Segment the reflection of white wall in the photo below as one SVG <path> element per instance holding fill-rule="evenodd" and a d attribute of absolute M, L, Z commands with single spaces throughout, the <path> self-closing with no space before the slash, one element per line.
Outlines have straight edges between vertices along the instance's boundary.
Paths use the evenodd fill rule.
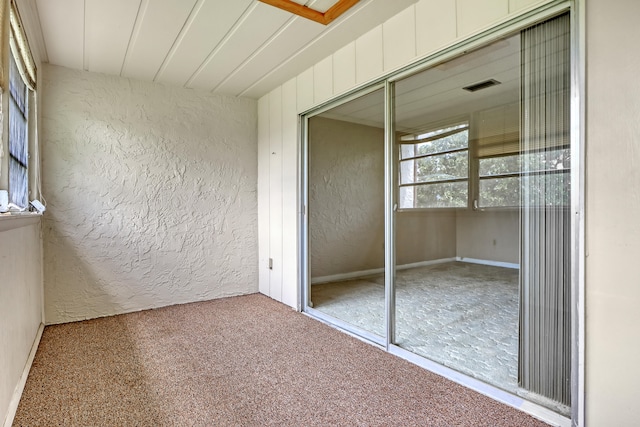
<path fill-rule="evenodd" d="M 396 265 L 403 265 L 436 260 L 450 259 L 456 256 L 456 219 L 454 211 L 404 211 L 396 214 Z"/>
<path fill-rule="evenodd" d="M 253 100 L 220 96 L 178 88 L 45 65 L 42 83 L 43 184 L 49 205 L 44 220 L 45 309 L 47 323 L 56 323 L 257 291 L 257 249 L 256 245 L 257 105 Z"/>
<path fill-rule="evenodd" d="M 519 213 L 517 209 L 511 210 L 477 211 L 458 211 L 456 225 L 457 229 L 456 238 L 456 257 L 503 262 L 515 264 L 519 263 Z"/>
<path fill-rule="evenodd" d="M 384 129 L 316 117 L 309 120 L 309 220 L 310 242 L 310 267 L 312 277 L 324 276 L 378 268 L 384 265 Z"/>

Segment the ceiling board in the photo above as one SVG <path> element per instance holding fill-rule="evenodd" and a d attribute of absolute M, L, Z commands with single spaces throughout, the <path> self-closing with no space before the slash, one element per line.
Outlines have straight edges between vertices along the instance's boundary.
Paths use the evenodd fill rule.
<path fill-rule="evenodd" d="M 276 68 L 287 59 L 291 51 L 297 51 L 307 44 L 323 31 L 323 25 L 299 17 L 295 17 L 289 21 L 271 41 L 263 46 L 247 61 L 243 63 L 241 67 L 232 74 L 218 87 L 217 91 L 223 93 L 238 94 L 248 89 L 247 82 L 253 82 L 259 79 L 268 72 Z"/>
<path fill-rule="evenodd" d="M 284 82 L 290 80 L 418 0 L 361 0 L 329 26 L 323 26 L 254 0 L 20 0 L 18 5 L 36 57 L 56 65 L 166 83 L 240 96 L 259 98 Z M 324 13 L 336 4 L 336 0 L 294 0 Z"/>
<path fill-rule="evenodd" d="M 111 74 L 120 74 L 123 65 L 129 42 L 141 1 L 125 0 L 111 0 L 107 2 L 100 0 L 85 0 L 85 20 L 86 24 L 85 35 L 85 46 L 84 69 L 90 71 Z"/>
<path fill-rule="evenodd" d="M 256 98 L 261 96 L 276 85 L 288 80 L 331 54 L 339 48 L 354 40 L 395 14 L 417 1 L 415 0 L 376 1 L 366 1 L 362 0 L 338 20 L 328 27 L 304 48 L 292 54 L 289 59 L 254 83 L 244 92 L 239 95 Z"/>
<path fill-rule="evenodd" d="M 84 0 L 59 0 L 55 1 L 47 0 L 37 0 L 37 7 L 48 59 L 51 63 L 64 65 L 68 67 L 82 70 L 84 66 Z"/>
<path fill-rule="evenodd" d="M 207 58 L 242 17 L 255 0 L 239 0 L 229 1 L 221 5 L 217 2 L 200 0 L 180 37 L 174 46 L 156 77 L 156 81 L 184 86 L 194 73 Z"/>
<path fill-rule="evenodd" d="M 143 0 L 138 16 L 133 34 L 122 71 L 122 76 L 146 80 L 153 80 L 168 53 L 183 27 L 195 4 L 195 0 L 165 0 L 161 2 L 152 0 Z"/>
<path fill-rule="evenodd" d="M 255 3 L 254 7 L 234 29 L 225 42 L 209 57 L 204 65 L 187 84 L 187 87 L 210 90 L 214 90 L 222 81 L 252 55 L 280 29 L 289 19 L 293 19 L 290 14 L 279 9 L 260 3 Z"/>

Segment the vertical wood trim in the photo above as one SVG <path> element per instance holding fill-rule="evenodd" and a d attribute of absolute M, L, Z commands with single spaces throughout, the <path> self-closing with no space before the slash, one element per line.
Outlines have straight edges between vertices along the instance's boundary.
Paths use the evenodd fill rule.
<path fill-rule="evenodd" d="M 314 102 L 317 104 L 329 99 L 333 94 L 333 56 L 328 56 L 314 66 L 313 78 L 314 94 Z"/>
<path fill-rule="evenodd" d="M 270 243 L 270 212 L 269 208 L 270 202 L 270 153 L 269 122 L 270 118 L 269 111 L 269 96 L 268 94 L 259 99 L 258 104 L 258 231 L 259 245 L 258 286 L 259 292 L 266 295 L 270 295 L 270 272 L 268 268 L 268 264 Z"/>
<path fill-rule="evenodd" d="M 282 261 L 283 265 L 282 282 L 282 302 L 292 307 L 297 308 L 299 296 L 298 271 L 299 267 L 298 256 L 298 229 L 297 225 L 298 213 L 298 146 L 297 85 L 295 78 L 285 83 L 282 87 L 283 140 L 282 149 L 282 189 L 283 211 L 282 215 L 283 225 L 283 250 Z"/>
<path fill-rule="evenodd" d="M 269 296 L 278 301 L 282 301 L 282 280 L 283 264 L 282 251 L 283 247 L 282 196 L 282 172 L 283 168 L 282 155 L 282 88 L 281 86 L 269 93 L 269 110 L 270 168 L 269 183 L 270 203 L 269 207 L 270 223 L 270 257 L 273 261 L 272 268 L 270 272 L 270 289 Z"/>
<path fill-rule="evenodd" d="M 462 37 L 467 36 L 504 18 L 508 15 L 509 7 L 508 0 L 486 0 L 479 2 L 476 0 L 456 0 L 458 37 Z"/>
<path fill-rule="evenodd" d="M 456 5 L 454 1 L 446 0 L 422 0 L 416 4 L 416 50 L 417 56 L 421 56 L 435 52 L 440 48 L 452 43 L 457 37 L 457 30 Z M 438 16 L 438 19 L 433 19 L 434 16 Z"/>
<path fill-rule="evenodd" d="M 314 104 L 314 68 L 311 67 L 298 75 L 296 79 L 297 93 L 297 112 L 299 113 L 313 106 Z"/>
<path fill-rule="evenodd" d="M 363 83 L 383 74 L 383 34 L 382 25 L 379 25 L 356 40 L 356 84 Z"/>
<path fill-rule="evenodd" d="M 356 85 L 355 45 L 354 41 L 334 53 L 333 56 L 333 79 L 334 93 L 336 94 L 344 92 L 352 88 Z"/>
<path fill-rule="evenodd" d="M 383 65 L 384 71 L 389 71 L 402 65 L 406 65 L 416 58 L 416 50 L 415 5 L 412 5 L 388 20 L 383 25 Z"/>

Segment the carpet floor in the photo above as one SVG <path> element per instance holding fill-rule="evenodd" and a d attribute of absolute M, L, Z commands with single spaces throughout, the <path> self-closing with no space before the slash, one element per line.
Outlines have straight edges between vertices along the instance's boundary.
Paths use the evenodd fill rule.
<path fill-rule="evenodd" d="M 46 327 L 31 370 L 14 422 L 15 426 L 327 426 L 545 426 L 543 422 L 436 375 L 314 320 L 262 295 L 244 296 L 176 306 L 86 321 Z"/>

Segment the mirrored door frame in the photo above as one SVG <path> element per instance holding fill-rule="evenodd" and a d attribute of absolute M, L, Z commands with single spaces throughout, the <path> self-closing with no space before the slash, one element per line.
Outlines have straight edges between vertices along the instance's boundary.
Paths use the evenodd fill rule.
<path fill-rule="evenodd" d="M 324 322 L 332 325 L 354 336 L 384 348 L 391 353 L 513 407 L 560 424 L 584 425 L 584 257 L 584 103 L 582 99 L 585 85 L 584 78 L 584 29 L 585 15 L 581 0 L 552 2 L 443 50 L 395 72 L 380 78 L 300 114 L 299 193 L 301 197 L 301 204 L 299 225 L 300 249 L 299 259 L 300 265 L 300 306 L 302 311 Z M 310 305 L 309 226 L 307 207 L 309 203 L 308 179 L 309 165 L 309 144 L 307 131 L 309 119 L 334 107 L 382 88 L 385 92 L 384 114 L 385 120 L 384 174 L 385 202 L 385 242 L 395 242 L 395 225 L 397 165 L 394 147 L 394 86 L 395 82 L 523 29 L 568 11 L 571 15 L 571 151 L 574 164 L 571 173 L 571 187 L 578 191 L 572 191 L 571 202 L 572 222 L 571 226 L 572 274 L 572 399 L 570 420 L 546 408 L 410 352 L 394 344 L 395 338 L 395 248 L 393 244 L 385 244 L 385 316 L 386 336 L 382 338 L 320 312 Z"/>

